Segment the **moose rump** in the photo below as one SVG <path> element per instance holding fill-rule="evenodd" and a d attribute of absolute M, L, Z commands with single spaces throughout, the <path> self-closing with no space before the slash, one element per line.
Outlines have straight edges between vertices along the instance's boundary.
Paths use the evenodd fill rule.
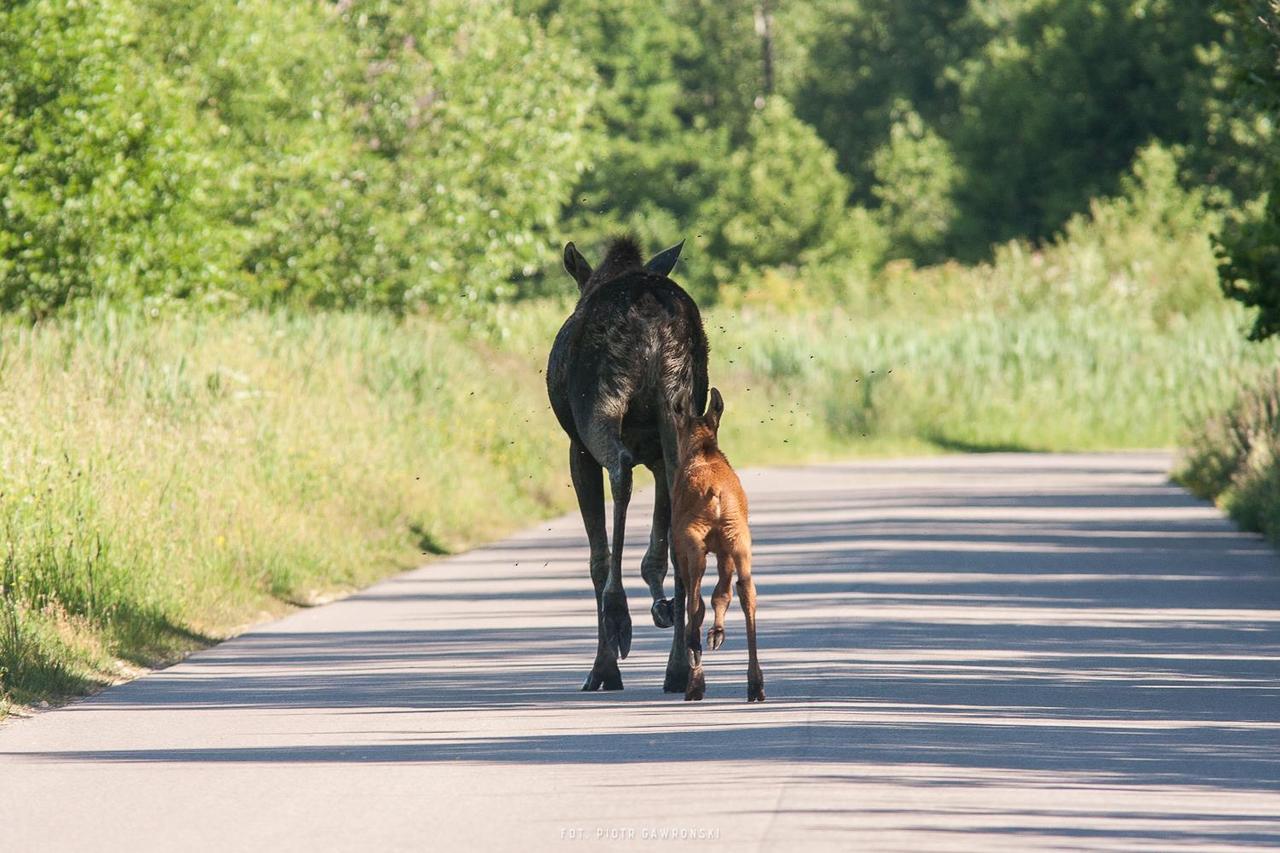
<path fill-rule="evenodd" d="M 570 469 L 590 546 L 590 569 L 597 605 L 598 648 L 595 661 L 582 689 L 622 689 L 618 660 L 630 653 L 631 625 L 621 573 L 625 520 L 632 489 L 632 469 L 639 463 L 653 471 L 656 487 L 654 517 L 649 546 L 640 570 L 653 600 L 651 614 L 658 627 L 676 626 L 664 689 L 683 692 L 689 666 L 684 652 L 675 648 L 683 627 L 683 602 L 678 580 L 674 599 L 663 598 L 670 548 L 670 487 L 678 459 L 672 412 L 676 403 L 701 411 L 706 402 L 708 345 L 697 306 L 689 295 L 668 277 L 682 246 L 673 247 L 644 264 L 635 242 L 626 238 L 613 241 L 599 267 L 594 270 L 571 242 L 565 247 L 565 266 L 581 288 L 577 305 L 555 338 L 546 373 L 551 406 L 570 441 Z M 607 470 L 614 504 L 612 542 L 606 537 L 603 477 Z"/>

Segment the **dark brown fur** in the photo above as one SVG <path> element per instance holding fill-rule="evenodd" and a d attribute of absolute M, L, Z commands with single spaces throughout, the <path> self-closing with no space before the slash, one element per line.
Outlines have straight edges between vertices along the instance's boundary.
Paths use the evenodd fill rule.
<path fill-rule="evenodd" d="M 696 304 L 668 275 L 677 259 L 680 244 L 642 264 L 640 251 L 633 239 L 614 240 L 599 267 L 594 269 L 571 242 L 565 248 L 565 268 L 580 286 L 579 302 L 558 333 L 548 360 L 547 383 L 550 403 L 570 442 L 570 470 L 590 548 L 590 573 L 596 598 L 598 637 L 596 657 L 582 689 L 623 689 L 618 661 L 630 653 L 632 627 L 622 579 L 623 546 L 634 465 L 643 464 L 653 472 L 656 485 L 651 541 L 639 568 L 652 597 L 651 613 L 655 626 L 675 628 L 663 689 L 668 692 L 684 691 L 689 667 L 683 641 L 683 593 L 678 584 L 673 598 L 664 598 L 663 585 L 668 567 L 670 508 L 668 493 L 676 462 L 676 441 L 671 414 L 676 404 L 702 409 L 707 395 L 707 341 Z M 606 537 L 603 472 L 607 472 L 613 501 L 613 530 Z"/>
<path fill-rule="evenodd" d="M 751 535 L 749 530 L 747 497 L 735 472 L 718 446 L 718 429 L 724 401 L 717 389 L 711 389 L 711 402 L 706 414 L 701 417 L 677 410 L 678 466 L 672 489 L 672 531 L 677 567 L 686 592 L 687 640 L 690 668 L 685 700 L 702 700 L 706 689 L 702 665 L 701 628 L 706 608 L 700 589 L 708 554 L 716 554 L 718 579 L 713 595 L 714 625 L 707 632 L 707 644 L 713 652 L 724 642 L 724 617 L 731 600 L 730 581 L 736 573 L 740 602 L 744 614 L 749 659 L 747 697 L 749 702 L 765 700 L 764 682 L 757 654 L 755 614 L 756 594 L 751 572 Z"/>

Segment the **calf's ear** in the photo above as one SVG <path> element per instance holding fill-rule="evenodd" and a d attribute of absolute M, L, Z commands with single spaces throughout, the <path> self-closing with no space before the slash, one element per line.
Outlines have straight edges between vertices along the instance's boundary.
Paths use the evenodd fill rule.
<path fill-rule="evenodd" d="M 565 245 L 563 260 L 566 271 L 575 279 L 580 290 L 584 287 L 592 272 L 592 268 L 585 258 L 577 249 L 573 242 L 569 242 Z"/>
<path fill-rule="evenodd" d="M 709 427 L 714 430 L 718 429 L 724 409 L 724 403 L 723 398 L 718 389 L 713 387 L 710 392 L 710 400 L 705 418 Z"/>
<path fill-rule="evenodd" d="M 666 277 L 674 267 L 678 259 L 684 243 L 683 239 L 680 243 L 665 250 L 656 255 L 645 264 L 645 269 L 652 273 Z"/>

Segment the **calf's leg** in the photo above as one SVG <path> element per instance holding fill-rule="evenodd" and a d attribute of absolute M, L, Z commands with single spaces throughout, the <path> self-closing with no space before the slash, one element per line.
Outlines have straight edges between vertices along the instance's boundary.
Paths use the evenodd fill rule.
<path fill-rule="evenodd" d="M 710 650 L 717 650 L 723 644 L 725 636 L 724 625 L 726 612 L 731 600 L 731 581 L 734 569 L 732 557 L 725 555 L 717 555 L 717 565 L 718 575 L 717 584 L 712 596 L 712 602 L 714 614 L 714 624 L 707 632 L 707 644 Z"/>
<path fill-rule="evenodd" d="M 765 701 L 764 680 L 758 659 L 756 633 L 756 591 L 751 575 L 750 554 L 743 554 L 736 557 L 738 579 L 737 584 L 740 601 L 744 615 L 748 649 L 748 677 L 747 698 L 749 702 Z"/>
<path fill-rule="evenodd" d="M 702 666 L 701 630 L 705 611 L 705 604 L 701 592 L 701 581 L 705 572 L 706 560 L 705 549 L 687 541 L 680 549 L 686 596 L 685 608 L 688 621 L 685 638 L 689 665 L 689 675 L 685 690 L 685 701 L 697 701 L 703 699 L 705 692 L 705 679 Z"/>

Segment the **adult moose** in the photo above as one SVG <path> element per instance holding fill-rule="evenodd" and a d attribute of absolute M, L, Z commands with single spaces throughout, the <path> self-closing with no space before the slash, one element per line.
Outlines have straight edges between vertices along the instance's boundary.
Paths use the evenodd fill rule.
<path fill-rule="evenodd" d="M 672 416 L 673 406 L 702 412 L 706 403 L 708 345 L 700 314 L 692 298 L 669 277 L 684 242 L 643 263 L 638 246 L 630 237 L 612 241 L 600 266 L 594 269 L 570 241 L 564 249 L 564 265 L 581 290 L 577 305 L 556 336 L 548 361 L 547 382 L 552 408 L 570 440 L 570 470 L 590 546 L 590 571 L 597 604 L 598 644 L 595 661 L 581 688 L 586 691 L 623 689 L 618 660 L 629 654 L 632 630 L 621 573 L 626 514 L 632 489 L 632 468 L 641 463 L 655 474 L 656 496 L 651 538 L 640 568 L 653 600 L 651 615 L 658 628 L 676 626 L 664 683 L 665 692 L 684 692 L 690 669 L 684 639 L 684 596 L 678 575 L 673 599 L 662 597 L 668 562 L 670 527 L 670 485 L 677 466 L 677 445 Z M 602 469 L 608 472 L 614 505 L 612 549 L 606 535 Z"/>

